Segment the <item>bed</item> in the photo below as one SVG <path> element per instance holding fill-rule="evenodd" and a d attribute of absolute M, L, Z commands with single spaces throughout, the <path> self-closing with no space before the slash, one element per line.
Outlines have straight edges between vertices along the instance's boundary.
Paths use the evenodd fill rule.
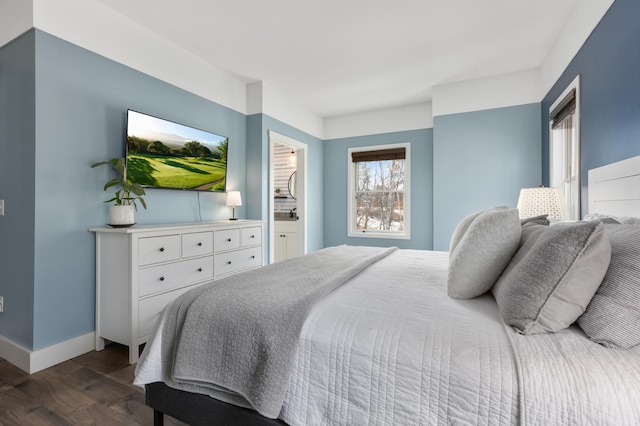
<path fill-rule="evenodd" d="M 154 424 L 162 424 L 163 413 L 191 424 L 247 424 L 284 425 L 347 424 L 351 425 L 424 424 L 640 424 L 640 344 L 619 350 L 591 340 L 573 319 L 559 330 L 553 321 L 520 326 L 519 309 L 514 323 L 506 323 L 513 304 L 504 291 L 508 277 L 532 256 L 521 256 L 522 241 L 494 272 L 484 277 L 486 249 L 471 261 L 457 248 L 450 253 L 414 250 L 388 250 L 377 252 L 350 276 L 341 276 L 308 306 L 292 341 L 269 341 L 264 352 L 280 360 L 281 352 L 291 354 L 274 371 L 282 396 L 271 402 L 270 396 L 251 395 L 252 385 L 243 390 L 223 380 L 218 386 L 210 386 L 208 376 L 216 357 L 230 356 L 229 367 L 210 374 L 225 377 L 239 365 L 256 370 L 241 354 L 223 354 L 220 348 L 208 350 L 205 339 L 196 334 L 177 340 L 191 342 L 181 350 L 175 337 L 186 329 L 198 328 L 201 316 L 187 317 L 192 305 L 206 296 L 225 293 L 225 287 L 244 286 L 248 278 L 268 280 L 270 275 L 293 275 L 292 286 L 301 279 L 296 272 L 327 261 L 310 255 L 267 267 L 259 273 L 241 275 L 202 291 L 201 298 L 186 296 L 170 308 L 166 309 L 137 366 L 135 383 L 146 387 L 147 404 L 154 408 Z M 596 191 L 592 201 L 606 200 L 607 208 L 598 214 L 640 216 L 632 207 L 640 197 L 632 192 L 630 202 L 620 201 L 631 192 L 622 190 L 612 204 L 612 182 L 619 180 L 625 188 L 640 168 L 637 158 L 634 166 L 615 164 L 590 172 L 590 186 Z M 187 369 L 176 375 L 186 380 L 175 383 L 170 370 L 180 362 L 180 354 L 187 358 L 204 358 L 207 373 L 201 377 Z M 329 248 L 315 256 L 332 256 L 344 259 L 363 248 Z M 517 222 L 518 232 L 533 234 L 547 232 L 543 225 Z M 450 273 L 456 260 L 474 264 L 467 274 Z M 465 295 L 471 282 L 487 281 L 492 288 Z M 468 228 L 451 239 L 467 247 Z M 507 216 L 513 209 L 492 210 L 481 215 Z M 229 317 L 244 309 L 225 302 Z M 604 224 L 592 225 L 588 240 L 603 230 Z M 594 251 L 593 257 L 583 259 L 591 266 L 604 256 Z M 274 387 L 271 379 L 254 387 Z M 464 291 L 455 295 L 454 284 L 459 282 Z M 589 281 L 582 269 L 576 272 L 579 279 Z M 234 330 L 230 336 L 241 336 L 242 330 Z M 273 307 L 258 315 L 270 316 Z M 259 350 L 260 369 L 265 361 Z M 573 308 L 553 308 L 565 313 Z M 466 225 L 474 226 L 476 219 L 471 218 Z M 580 250 L 578 255 L 583 256 L 590 250 Z M 248 379 L 242 375 L 239 387 Z M 269 292 L 258 297 L 270 298 Z"/>

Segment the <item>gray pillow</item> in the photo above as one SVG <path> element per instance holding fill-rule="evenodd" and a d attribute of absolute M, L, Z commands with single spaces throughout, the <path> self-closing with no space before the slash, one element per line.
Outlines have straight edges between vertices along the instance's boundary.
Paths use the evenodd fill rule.
<path fill-rule="evenodd" d="M 614 348 L 627 349 L 640 344 L 640 225 L 605 225 L 606 232 L 609 237 L 612 247 L 610 264 L 601 286 L 591 301 L 584 314 L 578 319 L 578 323 L 590 339 L 605 346 Z"/>
<path fill-rule="evenodd" d="M 521 244 L 517 252 L 492 290 L 505 322 L 523 334 L 529 334 L 559 331 L 569 326 L 583 313 L 604 277 L 610 260 L 611 246 L 600 222 L 584 222 L 562 223 L 549 227 L 532 222 L 523 225 Z"/>
<path fill-rule="evenodd" d="M 537 216 L 521 219 L 520 221 L 521 225 L 524 225 L 531 222 L 543 225 L 550 225 L 550 221 L 548 218 L 548 214 L 545 214 Z"/>
<path fill-rule="evenodd" d="M 447 283 L 447 292 L 450 297 L 466 299 L 482 295 L 491 288 L 502 272 L 517 249 L 520 240 L 521 228 L 517 209 L 510 209 L 506 207 L 497 207 L 473 214 L 462 220 L 456 229 L 452 237 L 450 249 L 449 268 Z"/>

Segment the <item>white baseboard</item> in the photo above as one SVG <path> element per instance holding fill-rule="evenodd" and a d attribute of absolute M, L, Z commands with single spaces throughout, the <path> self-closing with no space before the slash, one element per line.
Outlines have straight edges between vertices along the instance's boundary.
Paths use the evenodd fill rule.
<path fill-rule="evenodd" d="M 95 333 L 91 332 L 47 347 L 39 350 L 33 351 L 22 346 L 0 335 L 0 357 L 5 359 L 24 371 L 32 374 L 62 362 L 91 351 L 95 349 Z"/>
<path fill-rule="evenodd" d="M 0 357 L 8 361 L 24 371 L 29 371 L 29 364 L 30 366 L 29 358 L 30 350 L 0 335 Z"/>

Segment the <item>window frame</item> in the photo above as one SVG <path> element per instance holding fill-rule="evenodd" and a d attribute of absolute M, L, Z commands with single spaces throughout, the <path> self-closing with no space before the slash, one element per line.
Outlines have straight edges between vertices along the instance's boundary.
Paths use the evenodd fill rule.
<path fill-rule="evenodd" d="M 578 74 L 575 78 L 565 89 L 549 108 L 549 186 L 556 187 L 560 190 L 566 220 L 580 220 L 581 216 L 581 161 L 580 102 L 581 98 L 580 87 L 580 75 Z M 553 114 L 562 104 L 572 91 L 575 91 L 575 111 L 559 122 L 562 126 L 566 120 L 571 120 L 571 127 L 569 131 L 562 129 L 566 135 L 570 134 L 571 146 L 567 147 L 566 139 L 562 139 L 562 146 L 557 146 L 557 142 L 554 142 Z M 575 203 L 572 210 L 571 195 L 575 196 Z M 571 186 L 569 195 L 565 190 L 567 185 Z M 563 176 L 554 176 L 556 171 Z"/>
<path fill-rule="evenodd" d="M 411 194 L 411 142 L 399 142 L 389 144 L 354 147 L 348 148 L 347 162 L 348 174 L 347 184 L 348 186 L 347 237 L 373 238 L 396 239 L 407 240 L 411 238 L 410 228 Z M 356 190 L 357 162 L 352 161 L 352 152 L 375 151 L 390 149 L 404 148 L 405 150 L 403 203 L 404 223 L 404 229 L 401 231 L 377 231 L 360 230 L 356 229 L 356 217 L 357 213 L 356 196 Z"/>

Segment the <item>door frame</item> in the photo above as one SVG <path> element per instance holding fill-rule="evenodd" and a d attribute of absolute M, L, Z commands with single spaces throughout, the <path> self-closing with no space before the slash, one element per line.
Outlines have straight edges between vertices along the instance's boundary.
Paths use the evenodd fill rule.
<path fill-rule="evenodd" d="M 297 163 L 296 178 L 296 207 L 299 219 L 297 221 L 297 233 L 298 237 L 297 254 L 302 255 L 307 253 L 307 194 L 307 154 L 308 146 L 304 143 L 271 130 L 268 131 L 269 143 L 269 185 L 268 189 L 269 207 L 269 263 L 274 263 L 274 216 L 275 204 L 273 195 L 275 190 L 274 177 L 274 143 L 287 146 L 296 150 Z"/>

